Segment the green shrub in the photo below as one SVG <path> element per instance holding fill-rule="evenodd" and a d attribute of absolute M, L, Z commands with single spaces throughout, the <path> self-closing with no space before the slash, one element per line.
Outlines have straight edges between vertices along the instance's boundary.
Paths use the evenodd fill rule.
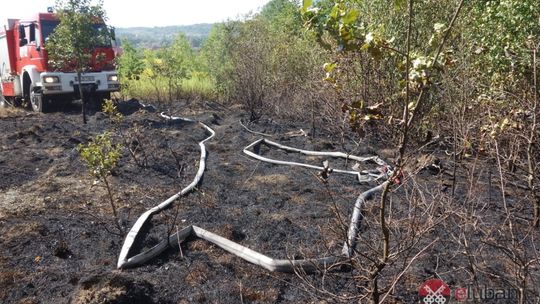
<path fill-rule="evenodd" d="M 104 183 L 113 213 L 116 226 L 122 235 L 124 231 L 120 224 L 117 212 L 117 209 L 112 192 L 111 186 L 108 180 L 112 170 L 116 167 L 121 156 L 122 147 L 118 145 L 113 144 L 110 133 L 107 132 L 96 136 L 86 145 L 81 144 L 77 147 L 82 159 L 88 167 L 90 174 Z"/>

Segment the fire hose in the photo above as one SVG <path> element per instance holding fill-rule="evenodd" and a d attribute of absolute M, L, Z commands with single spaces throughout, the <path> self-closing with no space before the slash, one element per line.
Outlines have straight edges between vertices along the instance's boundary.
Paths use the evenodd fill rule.
<path fill-rule="evenodd" d="M 130 250 L 139 233 L 140 230 L 150 217 L 170 206 L 175 200 L 193 190 L 200 181 L 204 173 L 206 162 L 206 148 L 204 143 L 215 136 L 215 132 L 204 123 L 185 118 L 167 116 L 163 112 L 161 116 L 166 119 L 171 120 L 179 120 L 191 123 L 199 123 L 210 135 L 199 143 L 201 153 L 199 163 L 199 167 L 194 179 L 189 185 L 180 191 L 158 205 L 148 210 L 141 215 L 127 234 L 118 259 L 117 268 L 124 268 L 142 263 L 164 251 L 167 247 L 160 244 L 148 251 L 128 259 L 127 257 Z M 161 248 L 156 252 L 156 247 Z"/>
<path fill-rule="evenodd" d="M 204 143 L 215 136 L 215 132 L 204 123 L 185 118 L 168 116 L 162 113 L 162 117 L 169 120 L 178 120 L 200 124 L 210 135 L 199 143 L 201 153 L 198 170 L 193 180 L 188 186 L 158 205 L 148 210 L 141 215 L 127 234 L 118 259 L 117 268 L 122 269 L 142 264 L 159 255 L 172 244 L 179 244 L 185 241 L 188 237 L 193 236 L 206 240 L 235 255 L 249 262 L 260 266 L 270 271 L 293 273 L 299 269 L 307 273 L 323 269 L 344 261 L 352 256 L 356 244 L 357 234 L 361 225 L 363 204 L 375 194 L 383 189 L 387 181 L 360 194 L 355 203 L 347 238 L 344 244 L 342 254 L 322 258 L 293 260 L 289 259 L 274 259 L 197 226 L 191 225 L 178 231 L 148 250 L 132 256 L 128 258 L 131 248 L 144 224 L 155 214 L 170 206 L 175 200 L 193 190 L 200 181 L 205 170 L 206 158 L 206 149 Z M 269 163 L 281 165 L 298 166 L 318 170 L 324 170 L 328 168 L 301 163 L 276 160 L 264 157 L 249 150 L 262 144 L 268 145 L 289 152 L 294 152 L 312 156 L 319 156 L 343 158 L 362 162 L 371 161 L 383 167 L 386 170 L 374 170 L 352 171 L 333 169 L 332 172 L 354 175 L 359 182 L 374 181 L 389 176 L 391 172 L 387 164 L 377 156 L 363 157 L 351 155 L 341 152 L 323 152 L 304 150 L 282 145 L 266 139 L 259 139 L 244 148 L 243 152 L 252 158 Z"/>

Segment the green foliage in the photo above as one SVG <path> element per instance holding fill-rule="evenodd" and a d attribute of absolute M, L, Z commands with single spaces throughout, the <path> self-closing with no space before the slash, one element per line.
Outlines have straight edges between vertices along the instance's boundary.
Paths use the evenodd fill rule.
<path fill-rule="evenodd" d="M 361 130 L 365 122 L 399 115 L 401 102 L 405 97 L 407 78 L 409 82 L 410 93 L 417 94 L 433 85 L 439 77 L 443 67 L 448 66 L 451 62 L 451 52 L 438 53 L 439 46 L 447 29 L 443 23 L 428 23 L 424 29 L 414 29 L 423 40 L 411 41 L 411 51 L 408 55 L 411 63 L 407 72 L 407 55 L 404 51 L 406 39 L 405 22 L 408 18 L 403 17 L 403 3 L 398 1 L 391 5 L 383 1 L 375 0 L 356 1 L 352 0 L 335 0 L 318 2 L 304 1 L 301 11 L 308 28 L 313 31 L 321 45 L 333 52 L 334 59 L 324 66 L 326 74 L 325 80 L 332 84 L 343 102 L 341 108 L 348 117 L 353 129 Z M 387 79 L 395 79 L 395 81 L 386 83 L 374 82 L 365 75 L 375 73 Z M 418 13 L 427 16 L 427 1 L 418 6 Z M 361 82 L 364 87 L 360 96 L 357 82 Z M 410 103 L 408 111 L 413 111 L 416 105 Z M 384 87 L 387 96 L 381 96 L 380 90 Z M 428 20 L 432 20 L 432 11 Z M 437 5 L 446 9 L 445 5 Z M 425 23 L 424 18 L 419 23 Z"/>
<path fill-rule="evenodd" d="M 129 42 L 125 43 L 126 47 L 123 54 L 118 59 L 119 71 L 122 81 L 124 94 L 136 98 L 173 101 L 185 97 L 199 97 L 210 98 L 213 93 L 213 85 L 208 75 L 201 66 L 199 57 L 193 51 L 186 36 L 179 33 L 173 43 L 169 46 L 156 50 L 140 50 L 133 48 Z"/>
<path fill-rule="evenodd" d="M 202 65 L 202 70 L 208 74 L 211 79 L 215 84 L 215 93 L 220 99 L 227 100 L 231 98 L 234 85 L 233 81 L 229 76 L 234 69 L 233 63 L 231 59 L 232 48 L 231 50 L 233 36 L 240 24 L 236 22 L 227 22 L 229 23 L 216 24 L 212 29 L 207 40 L 204 43 L 199 53 L 200 61 Z"/>
<path fill-rule="evenodd" d="M 485 1 L 475 1 L 471 6 L 471 18 L 465 31 L 465 35 L 471 48 L 476 55 L 475 60 L 478 65 L 491 76 L 493 81 L 498 82 L 502 81 L 516 83 L 504 75 L 510 73 L 519 76 L 531 68 L 530 61 L 530 55 L 531 45 L 540 41 L 540 2 L 535 0 L 487 0 Z"/>
<path fill-rule="evenodd" d="M 134 80 L 138 79 L 142 73 L 144 69 L 144 65 L 143 58 L 140 52 L 132 46 L 132 44 L 128 41 L 122 41 L 122 46 L 123 50 L 122 55 L 116 58 L 117 62 L 119 75 L 121 79 L 121 83 L 124 83 L 125 81 Z"/>
<path fill-rule="evenodd" d="M 199 51 L 193 51 L 186 36 L 180 34 L 173 43 L 156 50 L 139 50 L 132 47 L 130 43 L 125 43 L 124 53 L 118 60 L 120 75 L 122 79 L 123 93 L 131 97 L 158 100 L 174 100 L 187 97 L 216 98 L 225 101 L 241 101 L 249 107 L 256 106 L 261 111 L 265 103 L 276 109 L 284 109 L 276 101 L 283 101 L 287 98 L 300 98 L 299 95 L 308 91 L 307 87 L 313 85 L 308 79 L 319 79 L 317 67 L 323 64 L 324 57 L 311 34 L 304 31 L 302 19 L 295 1 L 283 0 L 272 0 L 264 7 L 260 15 L 256 15 L 245 21 L 233 21 L 215 25 Z"/>
<path fill-rule="evenodd" d="M 288 34 L 298 36 L 303 32 L 302 24 L 303 25 L 302 19 L 296 1 L 286 0 L 271 0 L 261 9 L 260 18 L 268 20 L 271 31 L 276 32 L 284 32 Z"/>
<path fill-rule="evenodd" d="M 171 77 L 176 79 L 180 79 L 187 78 L 191 70 L 193 69 L 194 59 L 193 51 L 189 44 L 189 42 L 184 34 L 179 33 L 171 46 L 162 50 L 163 54 L 160 55 L 163 59 L 167 69 L 171 69 L 166 71 L 166 76 Z"/>
<path fill-rule="evenodd" d="M 67 68 L 79 72 L 84 72 L 89 68 L 89 64 L 92 54 L 89 50 L 93 50 L 98 45 L 102 45 L 110 40 L 110 33 L 106 27 L 96 27 L 95 24 L 105 21 L 105 12 L 102 7 L 102 1 L 98 1 L 94 5 L 92 0 L 57 0 L 56 5 L 56 14 L 60 22 L 45 44 L 51 65 L 58 68 Z"/>
<path fill-rule="evenodd" d="M 133 96 L 133 90 L 137 89 L 137 84 L 144 70 L 144 65 L 143 56 L 141 52 L 133 47 L 129 41 L 123 41 L 123 51 L 121 55 L 116 57 L 117 68 L 119 75 L 122 91 L 123 94 Z"/>
<path fill-rule="evenodd" d="M 113 143 L 110 133 L 107 132 L 97 135 L 86 145 L 81 144 L 77 147 L 82 159 L 85 163 L 90 171 L 91 175 L 99 179 L 104 183 L 112 210 L 114 215 L 115 223 L 120 235 L 124 234 L 124 230 L 119 221 L 116 204 L 112 192 L 111 186 L 108 180 L 108 176 L 110 175 L 112 170 L 116 167 L 121 157 L 122 147 Z"/>
<path fill-rule="evenodd" d="M 163 49 L 158 52 L 158 56 L 161 60 L 160 70 L 161 70 L 160 76 L 165 77 L 168 81 L 168 87 L 169 99 L 173 101 L 173 96 L 178 98 L 182 81 L 188 78 L 189 74 L 192 69 L 194 58 L 192 50 L 186 37 L 184 34 L 179 34 L 171 46 Z"/>
<path fill-rule="evenodd" d="M 116 166 L 121 156 L 122 147 L 121 146 L 113 144 L 110 133 L 107 132 L 96 136 L 86 145 L 82 144 L 78 146 L 78 150 L 83 160 L 89 169 L 91 174 L 96 178 L 105 179 Z"/>
<path fill-rule="evenodd" d="M 49 60 L 49 65 L 54 68 L 76 72 L 78 77 L 79 94 L 83 102 L 82 111 L 83 123 L 87 123 L 86 114 L 86 101 L 83 92 L 81 81 L 81 74 L 90 69 L 92 59 L 96 46 L 110 45 L 110 32 L 103 22 L 106 20 L 105 12 L 102 7 L 102 1 L 98 0 L 94 5 L 92 0 L 56 0 L 56 14 L 60 22 L 48 39 L 45 44 Z M 95 59 L 97 61 L 107 58 L 101 54 L 96 54 Z"/>
<path fill-rule="evenodd" d="M 288 0 L 272 0 L 263 8 L 260 14 L 242 22 L 230 22 L 216 26 L 203 46 L 200 53 L 204 69 L 215 83 L 217 95 L 224 100 L 241 102 L 250 113 L 252 120 L 266 112 L 285 113 L 291 114 L 295 112 L 306 118 L 306 109 L 305 104 L 310 102 L 306 96 L 311 94 L 313 87 L 321 76 L 317 67 L 323 64 L 326 55 L 316 44 L 313 35 L 303 30 L 303 22 L 296 3 Z"/>
<path fill-rule="evenodd" d="M 112 100 L 108 99 L 103 103 L 102 111 L 107 115 L 108 115 L 111 120 L 116 123 L 120 122 L 123 118 L 123 116 L 118 110 L 115 104 Z"/>

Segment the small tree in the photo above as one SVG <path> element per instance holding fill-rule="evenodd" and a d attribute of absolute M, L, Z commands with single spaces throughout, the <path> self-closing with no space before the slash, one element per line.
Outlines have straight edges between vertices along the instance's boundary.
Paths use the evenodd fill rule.
<path fill-rule="evenodd" d="M 144 52 L 144 57 L 143 61 L 145 67 L 141 74 L 144 81 L 150 83 L 154 89 L 156 96 L 158 102 L 161 102 L 161 90 L 160 75 L 165 75 L 165 65 L 162 58 L 160 58 L 158 52 L 147 49 Z"/>
<path fill-rule="evenodd" d="M 121 234 L 125 233 L 119 221 L 117 210 L 108 177 L 116 166 L 121 156 L 121 146 L 113 144 L 112 142 L 110 133 L 107 132 L 94 137 L 91 142 L 86 145 L 79 145 L 78 147 L 81 157 L 89 169 L 91 175 L 99 179 L 104 183 L 115 220 L 116 226 Z"/>
<path fill-rule="evenodd" d="M 202 64 L 203 72 L 207 73 L 211 78 L 215 86 L 215 93 L 221 100 L 230 101 L 232 95 L 234 83 L 230 76 L 234 69 L 234 65 L 232 61 L 231 51 L 232 39 L 233 35 L 237 30 L 238 22 L 229 22 L 214 25 L 198 54 Z"/>
<path fill-rule="evenodd" d="M 102 5 L 102 0 L 98 0 L 94 5 L 92 0 L 56 0 L 56 14 L 60 21 L 60 23 L 50 37 L 46 44 L 50 63 L 54 67 L 73 70 L 77 73 L 78 87 L 80 96 L 82 100 L 82 105 L 83 123 L 87 123 L 86 114 L 86 101 L 84 97 L 81 79 L 82 74 L 88 70 L 90 61 L 93 55 L 92 51 L 96 45 L 100 45 L 104 41 L 110 40 L 110 32 L 100 27 L 95 27 L 96 23 L 104 22 L 106 18 Z"/>
<path fill-rule="evenodd" d="M 138 50 L 127 40 L 122 40 L 122 47 L 123 51 L 121 56 L 117 57 L 116 60 L 118 66 L 118 70 L 120 78 L 122 85 L 122 94 L 132 97 L 133 93 L 131 89 L 138 84 L 137 83 L 144 70 L 143 54 Z"/>
<path fill-rule="evenodd" d="M 162 56 L 164 65 L 163 74 L 168 80 L 169 100 L 173 101 L 173 90 L 175 94 L 174 98 L 178 98 L 181 84 L 183 80 L 187 78 L 194 61 L 194 58 L 192 50 L 188 40 L 184 34 L 180 32 L 177 36 L 172 45 L 162 50 L 160 55 Z"/>

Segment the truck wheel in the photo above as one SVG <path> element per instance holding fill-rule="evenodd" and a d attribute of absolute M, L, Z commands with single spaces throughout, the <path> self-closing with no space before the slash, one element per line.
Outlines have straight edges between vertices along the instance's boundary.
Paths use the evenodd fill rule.
<path fill-rule="evenodd" d="M 30 103 L 34 112 L 46 112 L 47 104 L 45 99 L 42 94 L 42 93 L 35 92 L 34 87 L 33 83 L 30 87 Z"/>

